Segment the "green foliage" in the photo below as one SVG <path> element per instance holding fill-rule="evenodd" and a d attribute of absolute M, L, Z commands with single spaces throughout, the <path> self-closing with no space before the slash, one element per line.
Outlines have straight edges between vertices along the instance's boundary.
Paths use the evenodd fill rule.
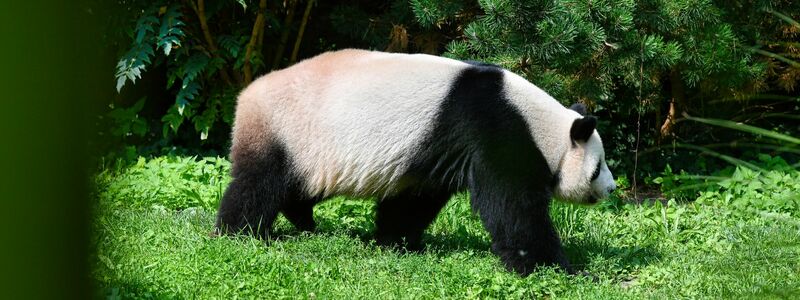
<path fill-rule="evenodd" d="M 684 143 L 710 142 L 707 134 L 697 134 L 696 128 L 687 126 L 676 132 L 660 132 L 667 119 L 670 102 L 676 102 L 677 119 L 682 111 L 712 115 L 719 119 L 731 118 L 750 108 L 747 102 L 712 101 L 718 99 L 745 99 L 761 89 L 773 89 L 763 83 L 768 66 L 760 56 L 754 56 L 748 48 L 759 42 L 756 32 L 773 28 L 771 24 L 782 19 L 767 12 L 741 8 L 751 4 L 698 0 L 685 1 L 667 0 L 636 1 L 624 0 L 582 1 L 549 0 L 530 1 L 500 0 L 480 0 L 481 12 L 463 21 L 463 34 L 450 42 L 444 55 L 459 59 L 475 59 L 496 63 L 526 77 L 566 105 L 579 101 L 585 103 L 606 122 L 599 125 L 608 145 L 613 145 L 611 156 L 615 166 L 633 167 L 631 149 L 658 147 L 657 141 L 671 137 L 661 135 L 665 133 Z M 471 1 L 435 1 L 417 0 L 410 3 L 421 25 L 450 18 L 454 12 L 441 7 L 458 7 L 453 2 L 467 3 Z M 798 5 L 782 1 L 757 1 L 756 7 L 770 7 L 771 11 L 781 10 L 798 11 Z M 651 161 L 665 161 L 676 155 L 660 150 L 647 157 L 645 168 L 650 168 Z M 762 109 L 797 111 L 797 106 L 762 106 Z M 738 27 L 745 20 L 749 20 L 746 28 L 754 35 L 744 34 Z M 736 13 L 749 14 L 745 19 L 733 19 L 729 16 Z M 631 119 L 641 120 L 641 125 L 632 124 Z M 725 140 L 730 135 L 721 135 L 718 139 Z"/>
<path fill-rule="evenodd" d="M 682 170 L 680 176 L 674 175 L 668 165 L 663 176 L 654 180 L 667 193 L 676 196 L 675 191 L 690 192 L 690 194 L 676 195 L 680 198 L 693 199 L 697 191 L 706 190 L 699 195 L 698 202 L 719 200 L 733 206 L 737 211 L 751 210 L 787 213 L 796 211 L 800 204 L 800 185 L 798 163 L 791 165 L 778 155 L 774 157 L 764 153 L 756 154 L 758 162 L 749 162 L 716 152 L 705 147 L 690 145 L 683 146 L 720 158 L 736 168 L 729 167 L 717 172 L 720 176 L 689 176 Z M 800 148 L 800 139 L 788 134 L 782 133 L 778 129 L 771 130 L 727 120 L 699 118 L 685 115 L 685 119 L 715 126 L 730 129 L 750 135 L 757 149 L 769 149 L 776 153 L 789 155 L 795 158 Z M 679 186 L 676 182 L 689 178 L 695 184 Z M 698 184 L 698 178 L 703 178 L 704 182 Z"/>
<path fill-rule="evenodd" d="M 180 39 L 185 36 L 185 35 L 181 27 L 185 25 L 180 19 L 182 16 L 177 6 L 170 6 L 162 16 L 160 23 L 160 28 L 156 40 L 157 49 L 163 49 L 165 56 L 169 56 L 172 49 L 181 46 Z"/>
<path fill-rule="evenodd" d="M 783 170 L 775 169 L 764 172 L 755 171 L 745 168 L 737 167 L 730 177 L 720 181 L 715 186 L 704 191 L 697 200 L 699 203 L 720 202 L 741 214 L 765 211 L 763 212 L 786 213 L 798 218 L 800 210 L 800 172 L 789 167 L 783 160 L 775 158 L 783 162 Z M 773 158 L 765 155 L 764 160 L 773 160 Z"/>
<path fill-rule="evenodd" d="M 759 162 L 750 162 L 759 169 L 748 168 L 744 166 L 731 166 L 718 171 L 712 176 L 705 176 L 691 175 L 684 171 L 679 174 L 674 174 L 668 165 L 659 177 L 652 179 L 653 183 L 660 185 L 662 191 L 667 198 L 682 200 L 695 200 L 701 204 L 723 206 L 738 215 L 747 215 L 759 212 L 784 213 L 794 215 L 800 210 L 800 171 L 793 167 L 780 157 L 775 157 L 765 154 L 759 154 Z"/>
<path fill-rule="evenodd" d="M 425 28 L 436 27 L 440 27 L 445 23 L 452 20 L 457 15 L 463 11 L 467 7 L 467 3 L 460 1 L 436 1 L 432 2 L 420 0 L 411 0 L 410 5 L 420 25 Z"/>
<path fill-rule="evenodd" d="M 374 2 L 342 1 L 335 3 L 330 13 L 331 25 L 332 29 L 339 35 L 347 38 L 340 41 L 344 44 L 337 46 L 342 48 L 351 47 L 380 50 L 385 51 L 391 40 L 391 31 L 395 25 L 405 28 L 414 28 L 414 15 L 406 0 L 393 0 L 382 4 Z M 376 9 L 376 6 L 383 7 L 383 9 Z M 402 49 L 394 51 L 408 51 Z"/>
<path fill-rule="evenodd" d="M 141 73 L 145 70 L 146 66 L 151 63 L 151 58 L 154 54 L 151 40 L 145 38 L 154 33 L 154 28 L 157 24 L 159 20 L 152 15 L 155 11 L 151 10 L 147 12 L 136 22 L 135 31 L 135 36 L 132 42 L 132 46 L 129 51 L 124 54 L 118 63 L 116 75 L 117 81 L 116 88 L 119 92 L 128 79 L 132 82 L 141 77 Z"/>
<path fill-rule="evenodd" d="M 678 174 L 674 174 L 672 169 L 668 163 L 661 175 L 652 179 L 652 183 L 659 185 L 661 190 L 667 197 L 682 200 L 692 199 L 697 196 L 698 181 L 697 177 L 689 175 L 686 171 L 682 170 Z"/>
<path fill-rule="evenodd" d="M 209 137 L 210 131 L 217 130 L 220 137 L 227 137 L 231 123 L 235 96 L 241 87 L 241 72 L 243 68 L 245 47 L 249 39 L 253 22 L 232 22 L 234 28 L 227 28 L 218 40 L 221 48 L 217 51 L 209 44 L 199 23 L 194 2 L 183 2 L 166 5 L 160 1 L 149 1 L 140 12 L 135 14 L 130 37 L 130 48 L 121 56 L 117 66 L 117 90 L 124 93 L 123 88 L 141 78 L 148 69 L 166 70 L 166 90 L 175 97 L 166 105 L 153 100 L 152 107 L 162 107 L 163 111 L 154 116 L 149 112 L 149 124 L 142 128 L 149 129 L 152 124 L 160 124 L 163 140 L 183 139 L 204 141 Z M 220 29 L 213 26 L 215 20 L 222 21 L 224 10 L 237 10 L 240 15 L 243 8 L 245 13 L 256 13 L 248 10 L 245 1 L 226 1 L 209 5 L 206 9 L 206 17 L 211 26 L 208 31 Z M 264 68 L 260 52 L 251 57 L 254 72 L 259 72 Z M 224 144 L 224 139 L 213 142 Z M 181 126 L 187 122 L 190 126 Z"/>
<path fill-rule="evenodd" d="M 101 192 L 100 198 L 112 205 L 130 207 L 141 207 L 162 206 L 169 209 L 182 209 L 192 207 L 214 208 L 218 206 L 224 190 L 230 181 L 230 164 L 226 159 L 210 157 L 198 159 L 194 157 L 159 157 L 149 160 L 143 157 L 139 157 L 134 164 L 127 165 L 121 161 L 117 161 L 112 169 L 108 169 L 97 176 L 95 182 Z"/>
<path fill-rule="evenodd" d="M 147 131 L 147 123 L 140 117 L 139 113 L 142 109 L 146 100 L 144 97 L 135 103 L 132 107 L 127 108 L 117 107 L 113 109 L 106 115 L 113 120 L 114 124 L 111 131 L 113 135 L 122 137 L 132 135 L 143 136 Z"/>

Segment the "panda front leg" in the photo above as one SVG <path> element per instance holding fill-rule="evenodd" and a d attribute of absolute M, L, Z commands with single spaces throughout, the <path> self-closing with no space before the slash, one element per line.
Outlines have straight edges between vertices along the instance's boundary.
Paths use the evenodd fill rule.
<path fill-rule="evenodd" d="M 380 199 L 376 211 L 376 229 L 375 238 L 378 245 L 391 246 L 399 245 L 410 251 L 418 251 L 422 250 L 421 238 L 424 231 L 435 218 L 451 196 L 449 192 L 426 190 L 410 190 L 391 197 Z"/>
<path fill-rule="evenodd" d="M 549 199 L 541 197 L 503 196 L 486 192 L 472 191 L 472 206 L 478 210 L 485 227 L 492 237 L 492 252 L 498 256 L 508 270 L 526 276 L 540 266 L 555 266 L 559 267 L 569 274 L 574 274 L 561 246 L 561 242 L 549 216 Z"/>

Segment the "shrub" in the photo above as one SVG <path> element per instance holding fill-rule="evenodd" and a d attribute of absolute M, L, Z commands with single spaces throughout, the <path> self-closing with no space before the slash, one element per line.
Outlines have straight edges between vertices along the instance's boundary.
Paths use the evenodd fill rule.
<path fill-rule="evenodd" d="M 216 208 L 229 182 L 230 162 L 223 158 L 217 157 L 206 157 L 202 158 L 192 157 L 163 156 L 149 159 L 140 156 L 134 164 L 126 165 L 118 160 L 115 170 L 105 170 L 96 177 L 95 181 L 98 187 L 101 201 L 115 205 L 138 207 L 163 206 L 170 209 L 183 209 L 191 207 Z"/>

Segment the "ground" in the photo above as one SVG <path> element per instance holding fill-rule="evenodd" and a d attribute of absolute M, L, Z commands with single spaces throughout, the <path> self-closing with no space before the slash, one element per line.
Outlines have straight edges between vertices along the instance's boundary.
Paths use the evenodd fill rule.
<path fill-rule="evenodd" d="M 263 241 L 248 237 L 216 237 L 212 235 L 216 204 L 227 181 L 228 162 L 220 159 L 156 158 L 121 167 L 106 167 L 97 177 L 96 212 L 93 223 L 92 275 L 100 296 L 112 298 L 371 298 L 411 298 L 495 298 L 499 299 L 558 298 L 800 298 L 800 223 L 795 206 L 783 210 L 743 209 L 725 194 L 701 196 L 697 201 L 657 201 L 631 205 L 616 197 L 594 208 L 556 203 L 550 212 L 559 230 L 568 256 L 576 267 L 592 276 L 570 276 L 546 267 L 524 278 L 506 271 L 489 249 L 489 238 L 469 206 L 466 194 L 455 195 L 423 237 L 428 249 L 418 254 L 378 247 L 372 241 L 374 201 L 336 198 L 314 208 L 319 230 L 313 233 L 299 233 L 282 217 L 276 224 L 277 240 Z"/>

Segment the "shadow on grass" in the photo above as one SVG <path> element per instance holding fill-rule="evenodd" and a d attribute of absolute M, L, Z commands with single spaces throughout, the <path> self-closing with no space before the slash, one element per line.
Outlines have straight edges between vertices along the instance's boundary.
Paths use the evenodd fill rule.
<path fill-rule="evenodd" d="M 589 265 L 592 260 L 599 259 L 603 261 L 615 264 L 614 268 L 625 269 L 631 269 L 646 266 L 662 257 L 660 253 L 651 246 L 639 247 L 617 247 L 604 242 L 591 239 L 575 241 L 571 240 L 563 242 L 564 251 L 572 264 L 577 270 L 582 271 Z"/>
<path fill-rule="evenodd" d="M 454 197 L 437 218 L 436 225 L 425 232 L 422 238 L 424 253 L 442 256 L 465 250 L 490 251 L 492 241 L 481 231 L 478 219 L 465 217 L 471 211 L 467 198 Z M 314 208 L 314 218 L 318 227 L 311 235 L 339 235 L 361 241 L 366 247 L 375 247 L 374 237 L 375 229 L 374 216 L 375 204 L 374 200 L 348 200 L 341 197 L 325 201 Z M 662 257 L 652 246 L 642 246 L 618 247 L 608 241 L 591 235 L 584 235 L 583 237 L 564 239 L 562 243 L 567 256 L 577 270 L 583 270 L 594 261 L 614 264 L 613 268 L 626 270 L 645 266 Z M 305 235 L 296 229 L 287 220 L 283 219 L 275 227 L 273 240 L 284 240 Z M 577 226 L 574 220 L 566 220 L 570 217 L 581 219 L 586 211 L 576 209 L 576 213 L 571 213 L 572 209 L 556 208 L 556 215 L 567 215 L 560 226 L 574 226 L 576 230 L 588 230 L 583 225 Z M 402 253 L 408 252 L 401 247 L 383 247 L 394 248 Z"/>
<path fill-rule="evenodd" d="M 287 221 L 277 224 L 271 232 L 271 236 L 270 241 L 284 241 L 308 235 L 340 235 L 359 240 L 367 244 L 373 239 L 374 234 L 374 225 L 371 219 L 366 219 L 360 218 L 356 221 L 338 222 L 329 218 L 315 216 L 315 220 L 317 224 L 316 229 L 311 232 L 298 230 Z M 343 215 L 342 219 L 348 218 Z"/>
<path fill-rule="evenodd" d="M 612 245 L 605 241 L 600 241 L 593 238 L 586 237 L 579 239 L 571 239 L 562 241 L 565 252 L 573 266 L 579 271 L 584 271 L 592 261 L 597 260 L 614 264 L 613 269 L 633 269 L 645 266 L 661 258 L 661 254 L 651 246 L 635 247 L 620 247 Z M 424 253 L 439 256 L 446 256 L 452 253 L 466 250 L 485 251 L 491 251 L 491 241 L 482 235 L 460 230 L 455 232 L 445 233 L 440 232 L 434 233 L 425 232 L 422 239 L 424 247 L 422 251 L 406 251 L 401 247 L 391 247 L 379 246 L 385 249 L 392 249 L 400 253 Z M 366 247 L 376 247 L 374 240 L 374 224 L 371 219 L 359 219 L 359 222 L 343 224 L 337 224 L 336 220 L 324 219 L 319 222 L 318 229 L 312 233 L 305 233 L 295 229 L 291 226 L 282 226 L 275 233 L 277 238 L 272 240 L 284 240 L 299 237 L 305 234 L 342 235 L 361 241 Z"/>
<path fill-rule="evenodd" d="M 490 251 L 491 243 L 480 236 L 464 232 L 459 232 L 455 233 L 424 234 L 422 239 L 426 250 L 434 250 L 440 252 L 450 252 L 466 250 Z"/>

